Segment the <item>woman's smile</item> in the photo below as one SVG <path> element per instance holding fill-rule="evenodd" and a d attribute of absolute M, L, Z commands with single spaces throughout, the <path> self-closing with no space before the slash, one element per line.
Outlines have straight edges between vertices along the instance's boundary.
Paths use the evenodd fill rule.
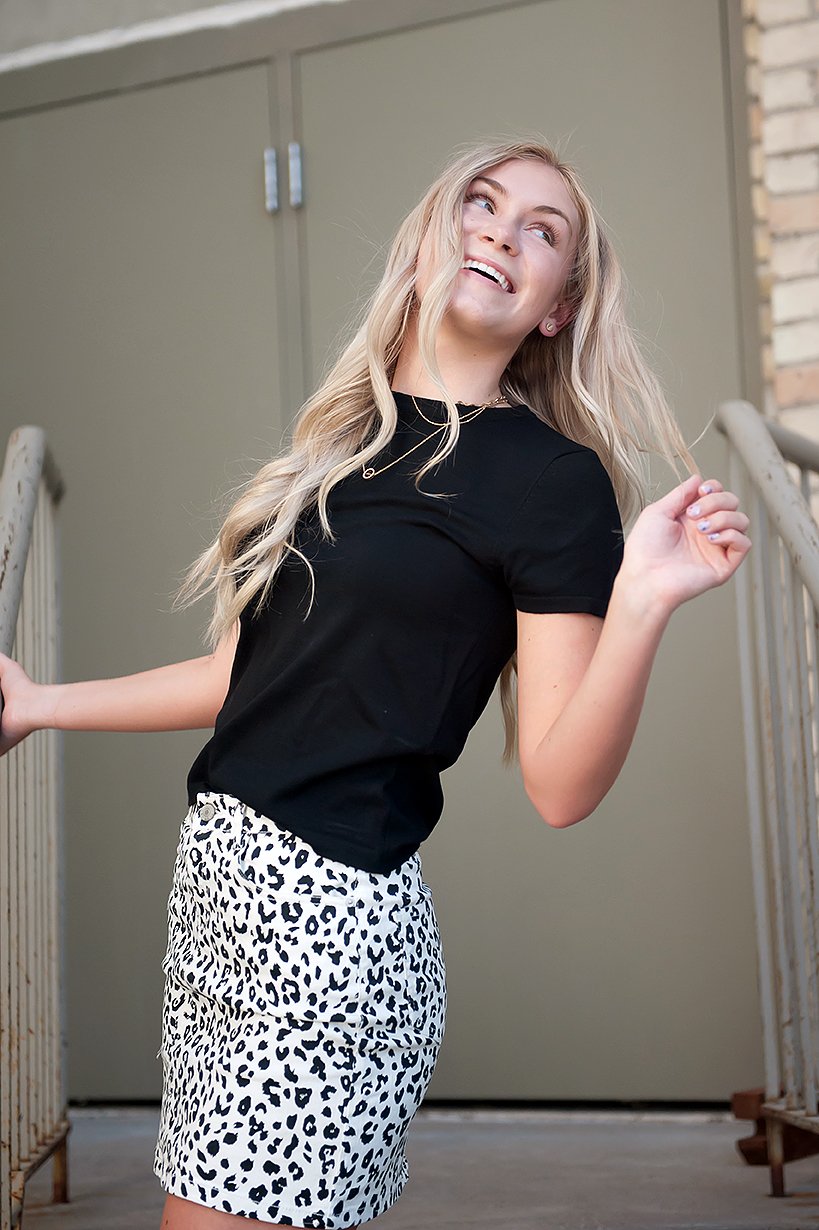
<path fill-rule="evenodd" d="M 494 285 L 506 293 L 515 294 L 515 289 L 510 278 L 501 268 L 492 262 L 470 258 L 466 258 L 462 272 L 473 273 Z"/>

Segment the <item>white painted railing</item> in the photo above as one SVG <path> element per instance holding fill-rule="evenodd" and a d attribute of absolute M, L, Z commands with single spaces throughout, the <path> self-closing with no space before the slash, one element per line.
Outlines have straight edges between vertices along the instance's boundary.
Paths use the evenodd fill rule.
<path fill-rule="evenodd" d="M 56 732 L 37 731 L 0 760 L 0 1230 L 9 1230 L 21 1222 L 26 1179 L 50 1156 L 54 1158 L 53 1191 L 54 1201 L 67 1200 L 67 1116 L 64 1077 L 64 1010 L 62 980 L 62 888 L 63 882 L 61 745 Z M 64 489 L 40 428 L 21 427 L 10 435 L 0 486 L 0 651 L 15 658 L 38 682 L 58 679 L 59 590 L 56 509 Z"/>
<path fill-rule="evenodd" d="M 819 445 L 762 417 L 749 403 L 731 402 L 720 407 L 717 422 L 729 441 L 729 481 L 750 518 L 753 547 L 747 562 L 736 574 L 739 644 L 766 1086 L 762 1110 L 766 1124 L 772 1195 L 784 1195 L 784 1125 L 819 1134 L 819 830 L 817 820 L 819 745 L 819 528 L 810 511 L 810 476 L 819 472 Z"/>

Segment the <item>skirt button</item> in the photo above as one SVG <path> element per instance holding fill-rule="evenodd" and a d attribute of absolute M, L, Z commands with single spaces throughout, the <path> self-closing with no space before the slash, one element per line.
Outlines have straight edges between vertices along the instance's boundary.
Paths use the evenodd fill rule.
<path fill-rule="evenodd" d="M 213 805 L 209 803 L 205 803 L 199 810 L 199 818 L 203 820 L 208 821 L 212 819 L 215 813 L 215 809 Z"/>

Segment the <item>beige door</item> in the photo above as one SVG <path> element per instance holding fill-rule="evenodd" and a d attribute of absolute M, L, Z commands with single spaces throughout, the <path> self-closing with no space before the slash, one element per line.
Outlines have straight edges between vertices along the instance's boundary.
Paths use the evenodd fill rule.
<path fill-rule="evenodd" d="M 733 597 L 727 589 L 679 611 L 663 645 L 636 745 L 623 775 L 595 816 L 563 833 L 546 829 L 524 795 L 518 775 L 502 771 L 499 706 L 491 703 L 458 765 L 445 776 L 446 806 L 442 822 L 424 850 L 426 876 L 434 888 L 448 957 L 450 998 L 448 1034 L 431 1094 L 449 1098 L 721 1099 L 761 1078 L 751 892 L 742 769 Z M 699 434 L 719 401 L 741 391 L 729 138 L 719 4 L 712 0 L 545 0 L 537 3 L 314 51 L 300 58 L 302 136 L 305 152 L 304 264 L 309 310 L 308 354 L 317 380 L 351 309 L 381 271 L 383 246 L 452 147 L 478 136 L 536 129 L 566 145 L 609 224 L 636 292 L 632 310 L 691 441 Z M 724 449 L 712 428 L 696 452 L 704 473 L 725 475 Z M 657 473 L 658 492 L 670 485 L 667 474 Z"/>
<path fill-rule="evenodd" d="M 113 676 L 199 655 L 206 603 L 184 614 L 169 613 L 176 581 L 215 528 L 212 501 L 241 479 L 251 462 L 278 448 L 281 431 L 277 241 L 279 220 L 264 212 L 261 151 L 270 144 L 268 70 L 254 66 L 23 116 L 0 123 L 3 321 L 0 331 L 0 424 L 4 434 L 21 421 L 44 425 L 68 485 L 62 514 L 65 679 Z M 158 1050 L 166 905 L 188 766 L 207 735 L 201 732 L 169 735 L 75 734 L 66 736 L 69 1096 L 112 1099 L 157 1096 L 160 1085 Z"/>

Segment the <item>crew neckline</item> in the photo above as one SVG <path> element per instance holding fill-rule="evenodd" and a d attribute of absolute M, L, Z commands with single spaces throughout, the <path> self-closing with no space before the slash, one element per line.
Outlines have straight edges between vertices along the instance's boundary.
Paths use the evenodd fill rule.
<path fill-rule="evenodd" d="M 444 408 L 443 400 L 419 396 L 396 390 L 391 390 L 397 404 L 403 403 L 404 407 L 408 408 L 412 407 L 412 403 L 416 402 L 420 406 L 430 409 L 434 408 L 440 410 Z M 530 408 L 521 403 L 506 406 L 490 405 L 484 407 L 483 412 L 495 411 L 501 414 L 531 414 Z M 470 404 L 458 402 L 457 407 L 464 412 L 478 408 L 479 403 Z"/>

